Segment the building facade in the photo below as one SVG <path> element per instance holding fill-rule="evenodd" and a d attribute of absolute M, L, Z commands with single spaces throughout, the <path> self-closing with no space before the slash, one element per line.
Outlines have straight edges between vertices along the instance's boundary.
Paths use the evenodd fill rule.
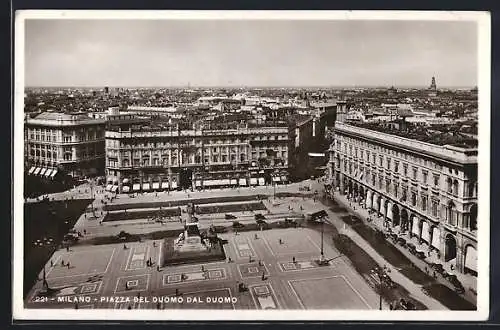
<path fill-rule="evenodd" d="M 105 120 L 89 118 L 86 114 L 70 114 L 44 112 L 32 118 L 28 116 L 25 120 L 25 163 L 28 174 L 53 178 L 59 173 L 64 173 L 76 178 L 99 175 L 103 175 L 105 154 L 104 150 L 105 140 Z"/>
<path fill-rule="evenodd" d="M 143 191 L 155 191 L 179 189 L 200 189 L 227 186 L 238 186 L 261 185 L 284 182 L 288 181 L 290 139 L 288 135 L 288 127 L 247 126 L 230 129 L 182 129 L 170 124 L 158 125 L 142 122 L 138 118 L 126 120 L 108 120 L 106 131 L 106 170 L 107 182 L 106 189 L 123 193 Z"/>
<path fill-rule="evenodd" d="M 329 173 L 335 190 L 361 202 L 363 206 L 374 211 L 375 215 L 384 219 L 384 224 L 397 233 L 416 239 L 423 244 L 443 262 L 453 264 L 459 271 L 477 274 L 477 171 L 477 148 L 461 148 L 449 145 L 440 146 L 338 122 L 334 130 L 335 140 L 330 149 Z"/>

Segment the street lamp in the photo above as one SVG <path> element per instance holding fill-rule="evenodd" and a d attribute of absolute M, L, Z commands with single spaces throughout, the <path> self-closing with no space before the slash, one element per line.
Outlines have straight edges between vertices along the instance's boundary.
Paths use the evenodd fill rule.
<path fill-rule="evenodd" d="M 384 287 L 383 280 L 383 275 L 380 271 L 376 269 L 372 269 L 371 272 L 377 276 L 379 280 L 378 290 L 379 296 L 379 310 L 382 310 L 382 295 Z"/>

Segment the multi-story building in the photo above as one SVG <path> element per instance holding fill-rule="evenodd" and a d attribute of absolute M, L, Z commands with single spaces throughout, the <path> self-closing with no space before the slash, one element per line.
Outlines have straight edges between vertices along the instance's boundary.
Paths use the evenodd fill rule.
<path fill-rule="evenodd" d="M 384 223 L 394 231 L 417 239 L 420 244 L 425 244 L 442 262 L 454 264 L 460 271 L 476 274 L 477 246 L 477 141 L 464 139 L 455 142 L 440 135 L 433 138 L 430 133 L 422 135 L 408 133 L 394 134 L 387 126 L 376 129 L 337 122 L 334 130 L 335 140 L 330 149 L 330 173 L 333 187 L 341 194 L 347 194 L 384 219 Z"/>
<path fill-rule="evenodd" d="M 120 192 L 151 191 L 174 189 L 196 189 L 225 186 L 237 186 L 262 185 L 288 181 L 290 139 L 288 134 L 289 129 L 287 124 L 268 126 L 261 124 L 240 124 L 230 128 L 180 128 L 178 124 L 158 121 L 149 121 L 131 117 L 124 119 L 108 119 L 106 131 L 106 163 L 107 189 Z"/>
<path fill-rule="evenodd" d="M 25 163 L 28 174 L 53 178 L 59 173 L 64 173 L 76 178 L 103 174 L 105 154 L 104 150 L 105 136 L 105 119 L 92 119 L 85 114 L 77 113 L 70 114 L 45 112 L 33 117 L 27 116 L 25 120 Z"/>

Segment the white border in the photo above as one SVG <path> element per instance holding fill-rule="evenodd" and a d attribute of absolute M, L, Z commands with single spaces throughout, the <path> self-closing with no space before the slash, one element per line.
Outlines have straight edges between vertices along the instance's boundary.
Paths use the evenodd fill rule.
<path fill-rule="evenodd" d="M 490 118 L 491 22 L 489 12 L 386 11 L 149 11 L 35 10 L 28 10 L 15 12 L 14 110 L 14 129 L 13 176 L 16 180 L 13 185 L 14 198 L 13 207 L 15 218 L 12 222 L 13 232 L 13 292 L 18 294 L 13 294 L 13 318 L 19 320 L 146 320 L 309 320 L 396 320 L 414 321 L 433 320 L 437 321 L 450 320 L 458 321 L 487 320 L 489 313 L 489 249 L 490 216 L 489 212 L 490 190 Z M 47 19 L 198 19 L 311 20 L 353 19 L 360 20 L 428 20 L 435 21 L 454 20 L 466 20 L 476 22 L 478 27 L 478 60 L 479 142 L 478 171 L 479 201 L 478 215 L 481 220 L 478 227 L 478 292 L 477 311 L 365 311 L 361 313 L 354 311 L 337 311 L 323 310 L 307 311 L 291 310 L 269 311 L 225 311 L 221 312 L 212 310 L 180 311 L 166 315 L 164 311 L 136 310 L 132 313 L 127 310 L 78 310 L 24 309 L 22 296 L 23 288 L 22 278 L 23 268 L 23 159 L 24 155 L 23 148 L 24 135 L 23 131 L 24 99 L 24 21 L 31 18 Z"/>

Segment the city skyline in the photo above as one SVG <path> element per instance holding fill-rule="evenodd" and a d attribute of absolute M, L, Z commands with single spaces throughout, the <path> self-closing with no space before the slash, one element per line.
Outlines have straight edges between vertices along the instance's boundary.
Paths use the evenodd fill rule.
<path fill-rule="evenodd" d="M 438 87 L 473 87 L 477 85 L 477 26 L 475 22 L 441 21 L 322 21 L 189 20 L 31 20 L 26 20 L 25 41 L 25 84 L 31 87 L 126 87 L 161 88 L 189 86 L 194 88 L 205 87 L 291 87 L 429 87 L 432 75 L 436 77 Z"/>

